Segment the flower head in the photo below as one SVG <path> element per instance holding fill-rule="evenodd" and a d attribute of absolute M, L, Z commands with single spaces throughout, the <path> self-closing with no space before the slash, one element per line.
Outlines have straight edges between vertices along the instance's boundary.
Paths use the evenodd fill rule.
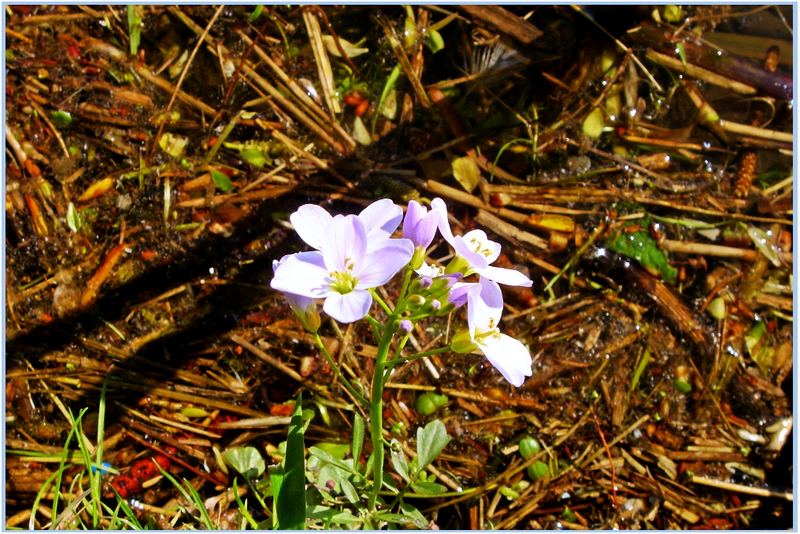
<path fill-rule="evenodd" d="M 507 335 L 500 333 L 498 326 L 501 317 L 503 304 L 502 293 L 497 283 L 486 278 L 481 278 L 480 283 L 469 288 L 468 295 L 468 323 L 470 339 L 483 353 L 489 361 L 503 376 L 507 381 L 517 387 L 521 386 L 525 377 L 532 375 L 532 359 L 528 350 L 521 342 Z"/>
<path fill-rule="evenodd" d="M 379 233 L 376 243 L 369 244 L 369 233 L 362 217 L 353 215 L 332 217 L 326 230 L 327 238 L 320 242 L 318 228 L 312 225 L 319 224 L 319 211 L 307 211 L 307 216 L 303 215 L 292 220 L 298 234 L 312 246 L 319 245 L 320 250 L 291 255 L 280 262 L 276 268 L 271 287 L 281 291 L 303 297 L 325 299 L 323 308 L 326 313 L 340 322 L 349 323 L 365 317 L 372 303 L 372 297 L 368 290 L 384 284 L 408 263 L 413 253 L 413 245 L 408 239 L 389 239 L 384 229 L 394 223 L 388 221 L 377 227 L 380 217 L 374 216 L 372 230 Z"/>

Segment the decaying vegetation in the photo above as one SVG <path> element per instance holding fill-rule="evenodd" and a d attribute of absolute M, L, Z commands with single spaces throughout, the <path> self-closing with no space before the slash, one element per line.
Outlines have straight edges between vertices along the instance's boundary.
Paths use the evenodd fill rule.
<path fill-rule="evenodd" d="M 530 346 L 535 374 L 519 389 L 510 388 L 482 359 L 445 353 L 397 369 L 385 398 L 387 430 L 411 455 L 417 428 L 435 412 L 453 439 L 428 472 L 448 492 L 411 498 L 430 528 L 768 528 L 789 526 L 794 467 L 791 463 L 793 296 L 791 6 L 500 7 L 486 6 L 21 6 L 6 6 L 6 528 L 247 527 L 269 524 L 269 480 L 244 480 L 223 459 L 225 451 L 252 445 L 272 464 L 279 462 L 293 399 L 300 390 L 315 415 L 305 434 L 306 445 L 349 442 L 354 401 L 278 295 L 268 289 L 272 260 L 299 249 L 286 218 L 300 203 L 315 202 L 345 213 L 378 199 L 445 198 L 458 228 L 479 224 L 514 251 L 498 260 L 531 275 L 533 290 L 508 290 L 504 329 Z M 329 324 L 320 332 L 350 381 L 366 386 L 374 350 L 362 330 Z M 450 335 L 447 320 L 416 328 L 413 344 L 422 351 Z M 311 519 L 310 528 L 364 526 Z M 329 487 L 329 499 L 343 509 L 353 504 Z M 88 469 L 97 457 L 109 463 L 106 471 Z"/>

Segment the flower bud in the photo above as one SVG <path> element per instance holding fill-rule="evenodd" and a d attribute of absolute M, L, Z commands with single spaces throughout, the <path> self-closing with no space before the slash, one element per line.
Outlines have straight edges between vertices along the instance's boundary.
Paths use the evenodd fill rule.
<path fill-rule="evenodd" d="M 413 328 L 413 326 L 410 320 L 406 319 L 400 321 L 399 326 L 399 330 L 404 333 L 407 334 L 411 332 Z"/>
<path fill-rule="evenodd" d="M 441 307 L 441 303 L 439 300 L 435 299 L 431 301 L 431 307 L 434 311 L 438 311 Z"/>
<path fill-rule="evenodd" d="M 409 303 L 416 306 L 420 306 L 424 304 L 425 304 L 426 300 L 423 296 L 418 294 L 414 294 L 409 297 Z"/>
<path fill-rule="evenodd" d="M 427 276 L 422 276 L 419 280 L 419 284 L 422 289 L 427 289 L 431 287 L 433 283 L 433 279 L 431 277 Z"/>

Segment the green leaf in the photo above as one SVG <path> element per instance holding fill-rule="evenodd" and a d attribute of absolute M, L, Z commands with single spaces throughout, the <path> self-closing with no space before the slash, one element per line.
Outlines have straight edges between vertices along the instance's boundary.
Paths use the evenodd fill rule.
<path fill-rule="evenodd" d="M 315 447 L 324 451 L 334 458 L 340 460 L 344 459 L 346 455 L 350 452 L 350 445 L 345 443 L 320 442 L 315 445 Z"/>
<path fill-rule="evenodd" d="M 217 188 L 224 192 L 228 192 L 233 191 L 234 187 L 230 179 L 226 174 L 216 170 L 211 170 L 210 174 L 213 182 Z"/>
<path fill-rule="evenodd" d="M 136 55 L 140 42 L 142 17 L 142 6 L 128 5 L 127 8 L 127 18 L 130 48 L 130 55 Z"/>
<path fill-rule="evenodd" d="M 369 146 L 372 142 L 372 138 L 369 132 L 360 117 L 356 116 L 353 123 L 353 136 L 356 141 L 360 144 L 364 146 Z"/>
<path fill-rule="evenodd" d="M 453 160 L 451 164 L 454 177 L 465 190 L 471 193 L 479 183 L 480 179 L 480 170 L 475 160 L 470 157 L 466 156 Z"/>
<path fill-rule="evenodd" d="M 675 50 L 681 61 L 684 67 L 685 69 L 687 65 L 687 59 L 686 54 L 685 47 L 683 42 L 678 42 L 676 46 Z"/>
<path fill-rule="evenodd" d="M 341 460 L 336 458 L 327 452 L 315 446 L 309 447 L 309 454 L 327 463 L 331 464 L 352 474 L 357 474 L 350 465 Z"/>
<path fill-rule="evenodd" d="M 445 426 L 441 420 L 435 419 L 423 427 L 417 430 L 417 453 L 418 471 L 420 471 L 432 462 L 444 448 L 451 439 L 448 435 Z"/>
<path fill-rule="evenodd" d="M 595 108 L 588 114 L 583 123 L 582 129 L 585 134 L 592 139 L 597 139 L 602 134 L 605 124 L 603 114 L 601 108 Z"/>
<path fill-rule="evenodd" d="M 429 30 L 428 37 L 426 44 L 431 51 L 434 54 L 443 49 L 445 46 L 444 40 L 439 32 L 435 30 Z"/>
<path fill-rule="evenodd" d="M 357 413 L 355 413 L 353 422 L 352 441 L 352 453 L 354 464 L 354 468 L 357 472 L 359 469 L 359 461 L 365 437 L 365 426 L 364 419 Z"/>
<path fill-rule="evenodd" d="M 58 110 L 51 113 L 51 119 L 54 125 L 58 128 L 65 128 L 71 125 L 73 121 L 72 117 L 70 113 L 62 110 Z"/>
<path fill-rule="evenodd" d="M 256 448 L 250 446 L 246 447 L 239 447 L 227 450 L 223 455 L 225 462 L 231 467 L 241 474 L 247 479 L 251 479 L 259 477 L 265 472 L 266 466 L 263 458 Z"/>
<path fill-rule="evenodd" d="M 373 117 L 371 125 L 371 130 L 374 132 L 377 119 L 379 114 L 380 114 L 390 92 L 393 90 L 401 72 L 401 68 L 398 63 L 393 69 L 387 78 L 381 93 L 378 103 L 377 109 L 378 113 L 373 114 Z"/>
<path fill-rule="evenodd" d="M 302 407 L 302 392 L 298 397 L 290 423 L 287 437 L 286 454 L 280 487 L 274 494 L 275 504 L 275 517 L 278 529 L 285 530 L 301 530 L 305 528 L 305 514 L 306 506 L 304 446 L 303 435 L 304 425 Z"/>
<path fill-rule="evenodd" d="M 340 480 L 341 489 L 345 496 L 351 504 L 359 503 L 360 499 L 359 495 L 355 488 L 348 478 L 344 478 Z"/>
<path fill-rule="evenodd" d="M 410 479 L 408 467 L 408 463 L 398 440 L 394 438 L 391 443 L 390 454 L 392 464 L 396 472 L 408 483 Z"/>
<path fill-rule="evenodd" d="M 667 282 L 674 284 L 677 277 L 677 270 L 669 264 L 665 255 L 658 247 L 658 243 L 644 230 L 628 233 L 624 229 L 615 233 L 609 240 L 607 244 L 609 249 L 634 259 L 640 263 L 650 274 L 659 275 Z"/>
<path fill-rule="evenodd" d="M 664 20 L 671 23 L 675 23 L 679 22 L 683 18 L 683 14 L 681 6 L 675 5 L 665 5 L 663 13 Z"/>
<path fill-rule="evenodd" d="M 406 502 L 401 502 L 399 506 L 401 513 L 410 519 L 415 527 L 419 529 L 429 529 L 429 522 L 421 512 L 414 506 Z"/>
<path fill-rule="evenodd" d="M 264 5 L 256 5 L 253 11 L 249 16 L 248 18 L 248 22 L 252 23 L 256 21 L 261 15 L 263 11 L 264 7 Z"/>
<path fill-rule="evenodd" d="M 363 48 L 340 37 L 339 36 L 338 40 L 342 50 L 343 50 L 350 59 L 369 52 L 369 48 Z M 336 57 L 343 57 L 336 44 L 336 40 L 330 35 L 323 35 L 322 40 L 329 54 Z"/>
<path fill-rule="evenodd" d="M 412 489 L 417 493 L 423 495 L 439 495 L 446 492 L 447 488 L 440 484 L 434 482 L 426 481 L 419 481 L 411 484 Z"/>
<path fill-rule="evenodd" d="M 261 150 L 253 149 L 244 149 L 238 154 L 242 159 L 251 165 L 257 168 L 261 168 L 268 163 L 268 159 Z"/>
<path fill-rule="evenodd" d="M 77 233 L 80 229 L 83 223 L 81 218 L 73 203 L 70 202 L 67 208 L 66 219 L 69 229 L 73 232 Z"/>

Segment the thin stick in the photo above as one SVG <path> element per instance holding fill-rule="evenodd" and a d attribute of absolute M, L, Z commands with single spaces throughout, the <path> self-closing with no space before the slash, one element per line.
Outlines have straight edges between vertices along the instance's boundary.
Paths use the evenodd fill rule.
<path fill-rule="evenodd" d="M 646 58 L 665 67 L 675 71 L 684 73 L 692 77 L 730 90 L 737 93 L 745 95 L 752 95 L 757 93 L 757 89 L 751 86 L 735 80 L 726 77 L 706 69 L 690 63 L 684 63 L 679 59 L 674 58 L 651 49 L 646 52 Z"/>
<path fill-rule="evenodd" d="M 205 38 L 221 13 L 225 6 L 221 4 L 217 9 L 198 40 L 197 41 L 188 59 L 181 72 L 167 106 L 163 114 L 165 117 L 169 114 L 177 97 L 177 93 L 181 86 L 197 53 Z M 154 153 L 167 121 L 165 120 L 160 123 L 151 147 L 150 154 L 152 156 Z"/>
<path fill-rule="evenodd" d="M 748 486 L 741 484 L 733 483 L 697 476 L 692 476 L 690 480 L 694 483 L 717 488 L 729 491 L 739 492 L 762 497 L 774 497 L 783 499 L 792 502 L 793 500 L 793 494 L 790 492 L 783 492 L 761 488 Z"/>

